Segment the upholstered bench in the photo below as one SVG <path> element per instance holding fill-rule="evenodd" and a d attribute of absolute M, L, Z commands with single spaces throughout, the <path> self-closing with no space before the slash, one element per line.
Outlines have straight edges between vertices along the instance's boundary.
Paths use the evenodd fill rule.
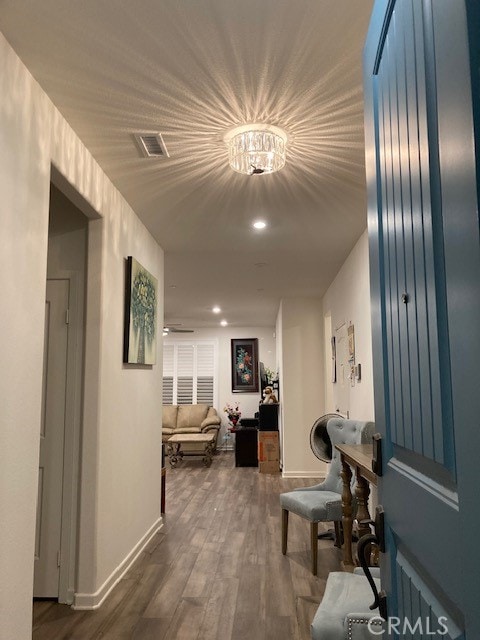
<path fill-rule="evenodd" d="M 311 640 L 369 640 L 380 637 L 382 633 L 382 622 L 377 608 L 371 612 L 369 608 L 374 600 L 373 592 L 362 569 L 358 568 L 353 573 L 343 572 L 331 572 L 328 577 L 324 595 L 311 625 Z M 380 589 L 379 569 L 371 568 L 371 572 L 378 590 Z"/>

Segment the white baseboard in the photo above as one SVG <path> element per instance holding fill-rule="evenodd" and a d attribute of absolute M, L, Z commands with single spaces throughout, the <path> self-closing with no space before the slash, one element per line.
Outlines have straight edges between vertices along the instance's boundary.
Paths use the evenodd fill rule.
<path fill-rule="evenodd" d="M 94 594 L 82 593 L 76 593 L 74 597 L 72 608 L 76 610 L 94 610 L 100 607 L 104 601 L 113 589 L 123 577 L 155 535 L 163 526 L 163 520 L 161 516 L 150 528 L 112 573 L 98 590 Z"/>
<path fill-rule="evenodd" d="M 324 474 L 312 471 L 311 472 L 303 471 L 282 471 L 282 478 L 314 478 L 322 480 L 325 478 Z"/>

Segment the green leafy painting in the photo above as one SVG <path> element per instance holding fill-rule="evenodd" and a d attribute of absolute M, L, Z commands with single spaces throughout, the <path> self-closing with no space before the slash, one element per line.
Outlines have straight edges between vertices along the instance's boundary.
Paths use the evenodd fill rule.
<path fill-rule="evenodd" d="M 124 362 L 134 364 L 155 364 L 156 360 L 157 287 L 157 280 L 136 260 L 132 257 L 128 257 L 127 262 L 125 308 Z"/>

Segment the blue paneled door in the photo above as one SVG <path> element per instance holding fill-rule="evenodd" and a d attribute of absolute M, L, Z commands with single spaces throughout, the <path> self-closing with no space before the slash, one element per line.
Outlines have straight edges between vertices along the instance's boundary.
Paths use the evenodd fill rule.
<path fill-rule="evenodd" d="M 366 161 L 369 202 L 368 216 L 370 247 L 376 423 L 383 439 L 383 475 L 379 480 L 379 501 L 385 509 L 388 548 L 382 559 L 382 582 L 386 591 L 392 638 L 480 638 L 480 265 L 476 127 L 479 57 L 479 0 L 379 0 L 375 3 L 364 55 Z"/>

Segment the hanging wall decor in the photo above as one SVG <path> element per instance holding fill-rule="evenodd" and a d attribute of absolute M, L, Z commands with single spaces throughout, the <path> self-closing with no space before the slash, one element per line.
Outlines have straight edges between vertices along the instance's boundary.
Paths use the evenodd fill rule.
<path fill-rule="evenodd" d="M 337 379 L 336 368 L 336 340 L 335 336 L 332 336 L 331 339 L 332 364 L 331 375 L 331 381 L 332 383 L 336 383 Z"/>
<path fill-rule="evenodd" d="M 131 364 L 143 364 L 152 365 L 156 363 L 157 308 L 157 292 L 158 286 L 157 279 L 150 274 L 135 258 L 129 256 L 126 261 L 125 309 L 124 324 L 124 341 L 123 362 Z"/>
<path fill-rule="evenodd" d="M 350 324 L 348 327 L 348 337 L 349 359 L 349 365 L 350 371 L 349 375 L 351 387 L 355 385 L 355 336 L 354 325 Z"/>
<path fill-rule="evenodd" d="M 231 346 L 232 385 L 232 392 L 237 392 L 254 393 L 259 391 L 259 379 L 258 370 L 259 366 L 258 359 L 258 338 L 251 339 L 231 339 Z"/>

